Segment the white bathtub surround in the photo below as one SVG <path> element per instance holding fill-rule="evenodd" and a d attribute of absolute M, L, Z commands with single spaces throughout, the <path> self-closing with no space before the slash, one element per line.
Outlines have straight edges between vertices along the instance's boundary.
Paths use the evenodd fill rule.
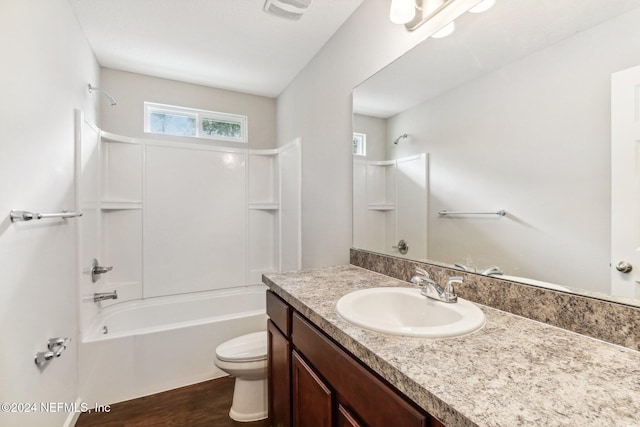
<path fill-rule="evenodd" d="M 214 365 L 215 350 L 217 346 L 230 339 L 240 335 L 264 330 L 266 326 L 265 301 L 265 287 L 261 285 L 176 296 L 160 297 L 128 302 L 104 308 L 88 330 L 80 344 L 80 395 L 84 402 L 110 404 L 228 375 Z M 105 325 L 109 333 L 102 334 Z"/>
<path fill-rule="evenodd" d="M 125 137 L 104 132 L 88 121 L 78 112 L 76 116 L 76 144 L 77 208 L 85 212 L 86 220 L 79 225 L 78 276 L 80 299 L 80 332 L 86 336 L 88 326 L 102 308 L 137 299 L 215 290 L 259 284 L 262 272 L 297 269 L 300 265 L 300 139 L 272 151 L 222 147 L 207 143 L 188 141 L 170 141 Z M 114 267 L 94 284 L 86 273 L 94 257 L 101 265 Z M 93 296 L 96 292 L 109 292 L 118 291 L 118 299 L 94 303 Z"/>
<path fill-rule="evenodd" d="M 76 145 L 77 207 L 86 212 L 87 221 L 78 225 L 78 274 L 81 335 L 79 381 L 80 396 L 87 402 L 109 404 L 227 375 L 214 365 L 215 347 L 228 340 L 247 333 L 266 330 L 264 287 L 260 282 L 262 273 L 300 268 L 300 139 L 272 151 L 222 147 L 200 142 L 155 140 L 114 135 L 100 130 L 77 112 Z M 114 267 L 94 284 L 87 273 L 92 258 L 98 258 L 100 265 Z M 94 293 L 118 291 L 118 299 L 94 303 Z"/>

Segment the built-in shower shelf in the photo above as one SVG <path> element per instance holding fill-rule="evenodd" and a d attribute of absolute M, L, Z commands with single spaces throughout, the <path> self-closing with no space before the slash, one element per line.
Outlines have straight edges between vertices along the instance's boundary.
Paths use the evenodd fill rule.
<path fill-rule="evenodd" d="M 119 135 L 103 131 L 101 131 L 101 137 L 102 141 L 107 142 L 113 142 L 133 144 L 140 144 L 141 140 L 136 138 L 124 136 Z"/>
<path fill-rule="evenodd" d="M 248 208 L 254 210 L 278 210 L 279 208 L 279 203 L 277 202 L 254 202 L 248 204 Z"/>
<path fill-rule="evenodd" d="M 106 211 L 113 210 L 138 210 L 142 209 L 142 202 L 138 201 L 102 201 L 100 206 L 102 210 Z"/>
<path fill-rule="evenodd" d="M 372 210 L 383 211 L 388 211 L 397 209 L 395 203 L 375 203 L 373 204 L 369 204 L 367 205 L 367 209 Z"/>

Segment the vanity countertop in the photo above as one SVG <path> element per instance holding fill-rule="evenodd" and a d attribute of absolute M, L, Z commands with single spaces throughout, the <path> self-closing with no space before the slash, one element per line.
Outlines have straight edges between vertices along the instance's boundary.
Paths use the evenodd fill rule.
<path fill-rule="evenodd" d="M 406 282 L 350 265 L 264 275 L 263 280 L 271 289 L 335 340 L 420 406 L 450 426 L 640 426 L 640 352 L 635 351 L 484 306 L 479 305 L 486 315 L 486 324 L 482 329 L 466 336 L 443 339 L 410 338 L 373 332 L 354 326 L 340 318 L 335 309 L 336 302 L 344 294 L 360 289 L 391 286 L 412 286 Z"/>

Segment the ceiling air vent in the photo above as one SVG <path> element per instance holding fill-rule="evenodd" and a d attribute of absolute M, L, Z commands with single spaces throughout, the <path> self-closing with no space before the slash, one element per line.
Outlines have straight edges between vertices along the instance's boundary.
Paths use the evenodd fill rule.
<path fill-rule="evenodd" d="M 264 10 L 275 15 L 289 19 L 296 20 L 300 19 L 311 3 L 311 0 L 266 0 L 264 7 Z"/>

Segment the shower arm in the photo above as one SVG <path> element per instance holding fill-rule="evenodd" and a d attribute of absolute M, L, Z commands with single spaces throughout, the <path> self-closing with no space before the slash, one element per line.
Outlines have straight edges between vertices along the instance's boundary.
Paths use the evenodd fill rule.
<path fill-rule="evenodd" d="M 393 142 L 394 145 L 397 145 L 401 139 L 406 139 L 408 136 L 409 135 L 405 133 L 396 138 Z"/>
<path fill-rule="evenodd" d="M 113 106 L 117 105 L 117 101 L 104 90 L 100 88 L 94 87 L 90 84 L 88 84 L 88 87 L 89 93 L 93 93 L 94 91 L 99 92 L 101 92 L 103 96 L 105 96 L 109 102 L 111 106 Z"/>

